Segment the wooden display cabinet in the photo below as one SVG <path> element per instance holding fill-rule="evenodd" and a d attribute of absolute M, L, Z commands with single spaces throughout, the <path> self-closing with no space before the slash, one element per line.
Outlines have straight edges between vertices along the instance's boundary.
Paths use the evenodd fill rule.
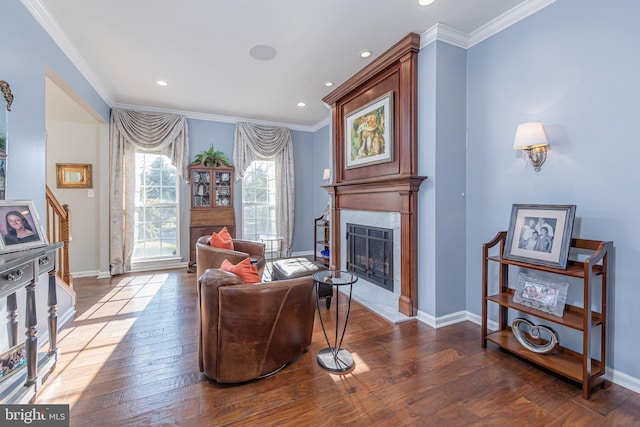
<path fill-rule="evenodd" d="M 314 262 L 317 262 L 327 267 L 330 265 L 330 257 L 322 255 L 322 251 L 329 251 L 330 246 L 329 242 L 330 236 L 330 225 L 328 221 L 324 220 L 324 215 L 314 219 Z"/>
<path fill-rule="evenodd" d="M 234 168 L 220 161 L 212 166 L 198 165 L 193 165 L 189 167 L 190 181 L 190 257 L 188 265 L 188 271 L 193 273 L 196 262 L 195 251 L 196 241 L 202 236 L 211 234 L 219 231 L 226 226 L 230 234 L 235 238 L 235 216 L 233 204 L 233 196 Z"/>
<path fill-rule="evenodd" d="M 603 389 L 611 385 L 605 379 L 607 332 L 606 322 L 607 316 L 608 256 L 612 249 L 613 242 L 579 239 L 572 239 L 570 247 L 587 257 L 582 261 L 569 260 L 566 270 L 530 264 L 525 262 L 509 260 L 502 257 L 507 233 L 503 231 L 497 234 L 493 240 L 483 244 L 482 284 L 482 347 L 486 349 L 488 340 L 512 353 L 582 385 L 582 398 L 589 399 L 595 385 L 601 385 Z M 509 287 L 509 265 L 549 273 L 561 276 L 577 278 L 582 281 L 582 307 L 565 304 L 563 318 L 514 302 L 514 289 Z M 582 337 L 582 354 L 562 347 L 548 354 L 539 354 L 528 350 L 517 341 L 508 324 L 508 310 L 532 315 L 546 322 L 566 327 L 580 332 Z M 488 265 L 491 261 L 499 264 L 498 280 L 499 292 L 489 296 L 489 278 Z M 498 331 L 488 331 L 487 307 L 489 303 L 499 304 Z M 600 357 L 597 361 L 593 356 L 592 344 L 600 342 Z M 593 296 L 596 291 L 602 298 L 593 311 L 594 302 Z M 499 256 L 489 256 L 490 249 L 499 245 Z M 577 285 L 571 282 L 570 287 Z"/>

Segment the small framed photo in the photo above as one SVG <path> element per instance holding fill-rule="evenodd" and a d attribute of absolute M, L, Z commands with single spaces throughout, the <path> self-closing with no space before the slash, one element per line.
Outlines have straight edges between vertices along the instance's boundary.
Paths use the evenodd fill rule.
<path fill-rule="evenodd" d="M 32 201 L 8 200 L 2 200 L 0 203 L 0 253 L 12 252 L 35 247 L 43 246 L 47 244 L 47 239 L 39 219 Z"/>
<path fill-rule="evenodd" d="M 92 181 L 92 164 L 61 163 L 56 163 L 56 178 L 57 188 L 93 188 Z"/>
<path fill-rule="evenodd" d="M 346 169 L 355 168 L 393 161 L 393 90 L 357 110 L 345 116 L 345 163 Z"/>
<path fill-rule="evenodd" d="M 566 269 L 571 240 L 576 207 L 575 205 L 549 205 L 515 204 L 512 207 L 511 217 L 506 239 L 503 257 L 509 259 L 555 268 Z"/>
<path fill-rule="evenodd" d="M 544 278 L 536 278 L 520 272 L 517 283 L 514 295 L 514 302 L 520 304 L 553 314 L 559 317 L 563 316 L 567 292 L 569 283 L 556 281 Z"/>

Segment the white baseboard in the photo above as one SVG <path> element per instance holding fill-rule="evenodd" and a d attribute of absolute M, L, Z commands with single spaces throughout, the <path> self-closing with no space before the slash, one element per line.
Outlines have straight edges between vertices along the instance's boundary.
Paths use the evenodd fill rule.
<path fill-rule="evenodd" d="M 417 319 L 430 326 L 437 329 L 443 327 L 462 322 L 467 320 L 467 311 L 462 311 L 450 314 L 436 318 L 436 317 L 418 310 Z"/>
<path fill-rule="evenodd" d="M 111 271 L 99 271 L 97 275 L 97 279 L 100 279 L 111 278 L 112 276 L 110 272 Z"/>
<path fill-rule="evenodd" d="M 620 386 L 628 389 L 637 393 L 640 393 L 640 379 L 631 376 L 613 369 L 608 369 L 605 376 L 612 382 Z"/>
<path fill-rule="evenodd" d="M 418 311 L 417 319 L 430 326 L 436 329 L 465 321 L 469 321 L 476 324 L 481 325 L 481 316 L 467 311 L 462 311 L 442 316 L 437 318 L 424 312 Z M 615 384 L 628 389 L 636 393 L 640 393 L 640 379 L 618 371 L 614 369 L 606 369 L 605 378 Z M 496 321 L 488 320 L 487 327 L 491 330 L 498 330 L 498 324 Z"/>
<path fill-rule="evenodd" d="M 74 278 L 93 277 L 100 275 L 98 270 L 93 270 L 91 271 L 87 271 L 71 272 L 71 276 Z"/>
<path fill-rule="evenodd" d="M 300 257 L 311 256 L 315 253 L 312 251 L 300 251 L 298 252 L 292 252 L 291 257 Z"/>

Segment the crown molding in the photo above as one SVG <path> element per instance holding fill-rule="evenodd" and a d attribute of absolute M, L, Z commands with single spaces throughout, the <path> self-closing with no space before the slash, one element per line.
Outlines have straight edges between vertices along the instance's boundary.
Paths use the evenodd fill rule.
<path fill-rule="evenodd" d="M 420 49 L 435 41 L 441 41 L 464 49 L 468 49 L 533 14 L 556 1 L 557 0 L 528 0 L 511 9 L 469 34 L 465 33 L 461 31 L 441 23 L 436 24 L 421 34 Z"/>
<path fill-rule="evenodd" d="M 467 49 L 469 45 L 469 35 L 456 29 L 441 23 L 437 23 L 420 35 L 420 49 L 437 40 L 465 49 Z"/>
<path fill-rule="evenodd" d="M 48 12 L 42 5 L 39 0 L 21 0 L 21 2 L 73 64 L 87 80 L 90 84 L 109 106 L 113 107 L 114 101 L 109 92 L 101 80 L 76 49 L 71 42 Z"/>
<path fill-rule="evenodd" d="M 285 127 L 291 130 L 310 132 L 314 132 L 327 124 L 329 120 L 328 118 L 312 126 L 293 124 L 288 123 L 267 121 L 245 118 L 229 116 L 211 114 L 180 110 L 159 108 L 130 104 L 117 103 L 111 108 L 134 110 L 138 111 L 180 115 L 190 119 L 226 123 L 249 122 L 260 125 L 268 126 Z"/>
<path fill-rule="evenodd" d="M 474 31 L 469 36 L 469 48 L 504 30 L 510 26 L 535 13 L 556 1 L 557 0 L 529 0 L 522 3 L 501 15 Z"/>

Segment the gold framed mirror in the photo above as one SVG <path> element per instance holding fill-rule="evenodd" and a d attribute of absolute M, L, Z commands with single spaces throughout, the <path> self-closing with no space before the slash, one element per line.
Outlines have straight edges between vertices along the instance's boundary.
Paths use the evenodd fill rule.
<path fill-rule="evenodd" d="M 92 164 L 61 163 L 56 163 L 56 174 L 57 188 L 92 188 Z"/>

